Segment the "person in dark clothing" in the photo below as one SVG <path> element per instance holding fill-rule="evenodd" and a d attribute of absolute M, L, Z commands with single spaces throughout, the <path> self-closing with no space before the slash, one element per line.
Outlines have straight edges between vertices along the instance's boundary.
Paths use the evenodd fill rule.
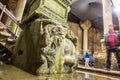
<path fill-rule="evenodd" d="M 120 33 L 114 31 L 114 26 L 113 25 L 109 25 L 109 32 L 105 35 L 105 39 L 106 51 L 107 55 L 106 64 L 106 69 L 109 70 L 110 70 L 111 66 L 111 54 L 112 52 L 115 53 L 115 54 L 117 61 L 119 70 L 120 68 Z"/>

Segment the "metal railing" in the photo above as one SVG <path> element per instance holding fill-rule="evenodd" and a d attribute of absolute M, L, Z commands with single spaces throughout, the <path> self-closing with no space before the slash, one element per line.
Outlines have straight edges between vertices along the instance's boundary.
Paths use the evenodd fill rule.
<path fill-rule="evenodd" d="M 6 5 L 3 5 L 0 1 L 0 8 L 2 11 L 0 15 L 0 26 L 2 26 L 6 29 L 11 33 L 12 33 L 12 35 L 16 36 L 16 32 L 19 26 L 19 20 L 17 20 L 17 19 L 6 7 Z M 17 27 L 15 31 L 15 33 L 14 33 L 8 29 L 8 26 L 7 26 L 3 23 L 1 21 L 2 18 L 4 13 L 17 25 Z"/>

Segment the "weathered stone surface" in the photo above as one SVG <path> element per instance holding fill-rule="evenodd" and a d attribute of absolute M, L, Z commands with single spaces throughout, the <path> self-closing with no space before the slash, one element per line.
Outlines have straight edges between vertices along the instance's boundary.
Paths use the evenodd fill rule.
<path fill-rule="evenodd" d="M 91 54 L 94 54 L 94 52 L 99 51 L 101 51 L 101 41 L 99 40 L 101 40 L 103 36 L 102 32 L 98 29 L 94 28 L 90 28 L 89 31 L 88 35 L 89 41 L 88 40 L 89 44 L 88 42 L 89 48 L 88 46 L 89 50 L 93 53 Z"/>
<path fill-rule="evenodd" d="M 49 4 L 47 0 L 34 0 L 33 3 L 34 4 L 30 6 L 30 10 L 29 13 L 32 14 L 33 11 L 33 16 L 38 14 L 39 16 L 31 21 L 28 20 L 32 20 L 30 14 L 27 19 L 29 24 L 24 25 L 25 27 L 22 32 L 15 46 L 15 51 L 12 60 L 13 64 L 18 67 L 31 73 L 43 74 L 44 73 L 53 73 L 70 72 L 74 70 L 74 69 L 77 65 L 77 58 L 76 54 L 75 45 L 77 41 L 77 37 L 74 35 L 72 31 L 67 28 L 65 27 L 67 27 L 64 23 L 64 21 L 67 25 L 67 11 L 62 13 L 59 11 L 56 12 L 57 7 L 58 8 L 62 10 L 67 10 L 68 6 L 67 1 L 63 1 L 63 3 L 61 0 L 57 1 L 55 0 L 51 0 L 54 6 L 50 5 Z M 42 16 L 42 17 L 40 16 L 41 14 Z M 45 3 L 40 3 L 43 2 Z M 58 14 L 60 15 L 55 15 Z M 34 13 L 35 11 L 35 15 Z M 31 11 L 32 9 L 32 12 Z M 57 20 L 59 21 L 56 21 Z"/>
<path fill-rule="evenodd" d="M 43 21 L 42 23 L 47 25 L 44 26 L 42 25 L 40 19 L 37 19 L 32 23 L 30 27 L 25 28 L 25 29 L 21 34 L 16 44 L 15 51 L 14 60 L 13 64 L 23 69 L 32 73 L 35 73 L 37 69 L 37 73 L 56 73 L 67 72 L 72 71 L 72 70 L 75 66 L 77 63 L 76 52 L 75 47 L 73 43 L 76 38 L 73 34 L 72 36 L 71 33 L 66 33 L 70 30 L 66 31 L 68 29 L 63 29 L 65 28 L 59 25 L 50 24 L 46 24 L 46 21 Z M 69 35 L 69 37 L 65 36 L 68 35 Z M 21 55 L 20 53 L 21 51 Z M 31 60 L 32 58 L 32 62 Z M 71 62 L 68 62 L 69 61 Z M 32 71 L 29 71 L 30 70 Z"/>
<path fill-rule="evenodd" d="M 79 25 L 79 24 L 68 21 L 68 26 L 71 31 L 75 34 L 76 37 L 77 35 L 78 39 L 76 45 L 76 49 L 80 51 L 81 51 L 82 47 L 82 30 Z"/>
<path fill-rule="evenodd" d="M 70 2 L 69 4 L 68 0 L 31 0 L 33 1 L 29 1 L 29 6 L 30 4 L 28 11 L 29 9 L 28 14 L 29 18 L 33 18 L 31 19 L 35 18 L 39 18 L 37 17 L 44 18 L 48 18 L 54 20 L 56 23 L 61 24 L 67 27 L 67 19 L 69 6 Z"/>

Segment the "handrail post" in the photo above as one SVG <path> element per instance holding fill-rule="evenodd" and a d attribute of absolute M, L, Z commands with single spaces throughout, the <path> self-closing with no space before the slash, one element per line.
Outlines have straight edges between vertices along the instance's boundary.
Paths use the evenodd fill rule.
<path fill-rule="evenodd" d="M 6 8 L 6 5 L 4 5 L 0 16 L 0 22 L 1 20 L 1 19 Z"/>

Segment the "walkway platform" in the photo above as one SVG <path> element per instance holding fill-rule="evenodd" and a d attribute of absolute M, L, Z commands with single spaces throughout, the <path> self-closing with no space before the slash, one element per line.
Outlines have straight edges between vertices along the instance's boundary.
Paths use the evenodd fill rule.
<path fill-rule="evenodd" d="M 116 76 L 120 76 L 120 71 L 116 71 L 112 70 L 108 71 L 108 70 L 96 68 L 92 67 L 88 67 L 82 66 L 79 65 L 77 68 L 78 70 L 82 70 L 94 73 L 98 73 L 103 74 L 110 75 L 114 76 L 112 75 Z"/>

